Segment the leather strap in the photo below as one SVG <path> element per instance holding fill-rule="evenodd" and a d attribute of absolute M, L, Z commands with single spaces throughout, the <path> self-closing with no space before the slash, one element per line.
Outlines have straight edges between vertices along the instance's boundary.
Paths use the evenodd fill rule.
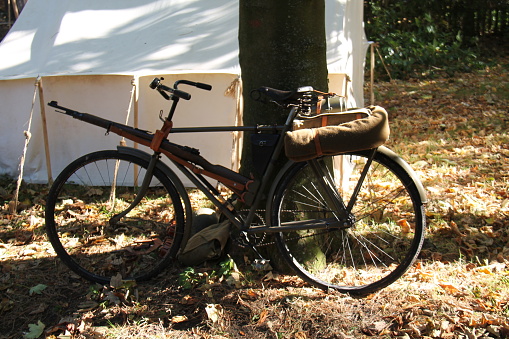
<path fill-rule="evenodd" d="M 327 126 L 328 120 L 328 116 L 324 114 L 323 116 L 322 114 L 321 121 L 321 125 L 322 127 Z"/>
<path fill-rule="evenodd" d="M 314 133 L 314 139 L 315 147 L 317 154 L 317 156 L 322 156 L 323 154 L 321 146 L 317 129 L 313 129 Z"/>

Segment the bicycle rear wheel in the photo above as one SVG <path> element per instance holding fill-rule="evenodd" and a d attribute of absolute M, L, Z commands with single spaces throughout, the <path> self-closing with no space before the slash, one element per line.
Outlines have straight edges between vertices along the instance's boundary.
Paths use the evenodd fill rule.
<path fill-rule="evenodd" d="M 418 256 L 424 239 L 425 221 L 423 202 L 418 187 L 409 172 L 390 156 L 392 152 L 384 148 L 376 153 L 358 193 L 351 212 L 353 224 L 326 229 L 316 229 L 276 233 L 276 243 L 284 259 L 295 272 L 304 280 L 318 287 L 326 289 L 331 288 L 343 292 L 360 295 L 371 293 L 387 286 L 404 274 Z M 315 220 L 339 220 L 336 204 L 328 196 L 323 188 L 323 177 L 317 177 L 309 162 L 303 162 L 292 165 L 282 176 L 273 196 L 272 204 L 270 208 L 272 225 L 280 225 L 285 222 L 309 220 L 310 224 Z M 332 178 L 334 194 L 339 194 L 347 207 L 349 203 L 369 156 L 369 152 L 353 152 L 340 156 L 327 156 L 317 160 L 319 167 Z"/>
<path fill-rule="evenodd" d="M 184 223 L 184 213 L 180 197 L 172 183 L 163 172 L 155 168 L 150 186 L 142 201 L 131 211 L 117 223 L 111 223 L 110 219 L 127 208 L 135 198 L 145 174 L 149 162 L 135 156 L 111 150 L 92 153 L 79 158 L 67 166 L 57 178 L 52 186 L 48 196 L 46 208 L 46 231 L 56 253 L 66 265 L 79 275 L 89 280 L 103 284 L 109 283 L 112 277 L 120 274 L 124 280 L 146 280 L 158 274 L 171 263 L 179 248 L 182 239 Z"/>

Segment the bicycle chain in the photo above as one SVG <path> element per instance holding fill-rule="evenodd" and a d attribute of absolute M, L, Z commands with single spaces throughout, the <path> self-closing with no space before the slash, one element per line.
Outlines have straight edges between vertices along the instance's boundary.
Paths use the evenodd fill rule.
<path fill-rule="evenodd" d="M 286 241 L 290 241 L 302 239 L 309 237 L 315 236 L 327 233 L 330 231 L 328 229 L 327 231 L 323 231 L 318 233 L 309 234 L 309 235 L 296 236 L 285 240 Z M 274 241 L 270 242 L 254 245 L 256 247 L 264 247 L 276 244 L 276 243 L 277 242 Z M 263 233 L 266 234 L 268 233 Z"/>
<path fill-rule="evenodd" d="M 259 247 L 265 247 L 273 245 L 277 244 L 276 243 L 276 241 L 274 241 L 263 243 L 246 244 L 244 241 L 238 239 L 240 235 L 236 237 L 232 237 L 232 240 L 240 246 L 240 247 L 245 248 L 251 246 L 258 248 Z M 324 231 L 307 235 L 296 236 L 288 239 L 285 240 L 288 241 L 298 240 L 310 237 L 328 233 L 330 230 L 326 230 Z M 257 215 L 260 219 L 262 221 L 262 225 L 265 226 L 266 225 L 262 217 L 257 213 Z M 265 239 L 268 234 L 269 233 L 264 232 L 263 235 L 262 241 Z M 248 212 L 248 210 L 243 210 L 240 212 Z M 247 241 L 249 241 L 249 235 L 247 235 Z M 292 210 L 288 210 L 289 213 Z M 307 212 L 305 211 L 300 211 L 303 212 Z"/>

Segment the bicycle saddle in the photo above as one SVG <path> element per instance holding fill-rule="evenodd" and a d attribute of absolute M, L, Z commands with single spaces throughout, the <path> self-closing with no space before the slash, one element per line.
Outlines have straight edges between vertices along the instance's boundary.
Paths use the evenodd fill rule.
<path fill-rule="evenodd" d="M 268 87 L 264 86 L 252 91 L 250 96 L 257 101 L 261 101 L 261 96 L 262 94 L 268 97 L 275 102 L 282 105 L 286 105 L 294 103 L 298 103 L 298 99 L 301 98 L 304 93 L 311 91 L 314 91 L 312 87 L 299 88 L 298 90 L 294 91 L 287 91 L 275 89 Z"/>

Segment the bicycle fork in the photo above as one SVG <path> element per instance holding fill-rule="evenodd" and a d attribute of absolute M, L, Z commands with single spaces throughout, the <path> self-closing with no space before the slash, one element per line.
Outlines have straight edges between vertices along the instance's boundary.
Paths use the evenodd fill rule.
<path fill-rule="evenodd" d="M 347 228 L 353 226 L 355 219 L 353 215 L 348 211 L 341 196 L 338 191 L 333 179 L 327 169 L 322 167 L 317 159 L 307 161 L 315 176 L 322 179 L 317 181 L 320 189 L 324 192 L 325 196 L 320 198 L 324 200 L 332 203 L 334 217 L 340 222 L 340 228 Z M 322 165 L 325 167 L 328 165 L 324 164 Z"/>
<path fill-rule="evenodd" d="M 377 149 L 373 149 L 362 171 L 359 179 L 347 205 L 345 205 L 344 201 L 339 192 L 329 171 L 326 169 L 321 166 L 317 159 L 313 159 L 308 162 L 313 172 L 318 178 L 322 178 L 324 180 L 317 180 L 326 197 L 322 197 L 331 202 L 334 209 L 333 213 L 336 218 L 341 224 L 341 228 L 347 228 L 351 227 L 355 224 L 356 220 L 355 216 L 351 212 L 357 200 L 358 195 L 366 177 Z M 328 165 L 323 163 L 323 167 Z"/>
<path fill-rule="evenodd" d="M 154 152 L 151 158 L 141 185 L 139 188 L 135 198 L 127 209 L 117 214 L 110 218 L 109 222 L 110 226 L 115 226 L 119 223 L 120 219 L 127 215 L 127 214 L 139 204 L 145 195 L 150 185 L 151 180 L 153 175 L 153 171 L 160 157 L 160 153 Z M 112 187 L 112 193 L 114 196 L 114 192 L 116 190 Z M 116 185 L 116 180 L 114 180 L 113 185 Z"/>

